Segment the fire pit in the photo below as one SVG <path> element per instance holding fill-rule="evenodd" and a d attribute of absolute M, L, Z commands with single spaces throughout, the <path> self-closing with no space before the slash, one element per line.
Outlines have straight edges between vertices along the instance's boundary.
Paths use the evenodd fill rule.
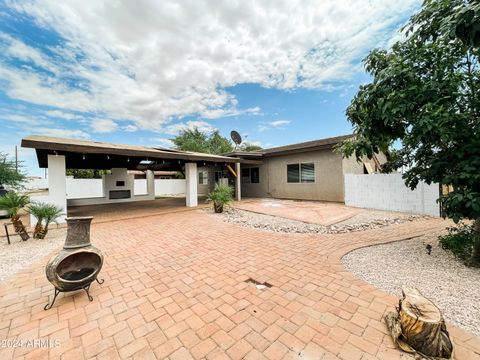
<path fill-rule="evenodd" d="M 59 293 L 80 290 L 85 290 L 90 301 L 94 300 L 89 293 L 89 289 L 92 282 L 96 281 L 101 285 L 104 281 L 97 278 L 103 264 L 103 255 L 100 250 L 90 244 L 90 225 L 93 217 L 72 217 L 66 219 L 67 223 L 67 237 L 63 249 L 46 264 L 46 275 L 48 280 L 54 285 L 55 289 L 54 297 L 51 304 L 49 302 L 44 308 L 46 311 L 52 307 Z"/>

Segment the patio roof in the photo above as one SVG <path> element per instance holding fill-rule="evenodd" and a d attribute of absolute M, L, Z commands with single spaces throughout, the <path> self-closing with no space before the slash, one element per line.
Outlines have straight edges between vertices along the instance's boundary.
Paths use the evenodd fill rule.
<path fill-rule="evenodd" d="M 22 139 L 21 146 L 27 148 L 35 148 L 39 165 L 42 169 L 48 167 L 48 155 L 64 155 L 66 159 L 66 167 L 78 169 L 99 169 L 126 168 L 130 170 L 144 169 L 159 170 L 176 170 L 186 162 L 209 163 L 248 163 L 250 160 L 243 160 L 235 157 L 231 157 L 201 153 L 183 151 L 172 149 L 118 144 L 71 139 L 48 137 L 32 135 Z"/>

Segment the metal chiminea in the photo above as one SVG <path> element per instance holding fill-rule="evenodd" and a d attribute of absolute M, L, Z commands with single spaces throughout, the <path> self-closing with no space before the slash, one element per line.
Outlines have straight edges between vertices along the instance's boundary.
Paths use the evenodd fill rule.
<path fill-rule="evenodd" d="M 89 293 L 89 289 L 92 282 L 96 281 L 101 285 L 104 281 L 97 278 L 103 264 L 103 256 L 102 252 L 90 244 L 90 225 L 93 217 L 71 217 L 66 219 L 67 223 L 67 234 L 65 243 L 63 249 L 46 264 L 46 273 L 47 279 L 55 286 L 55 292 L 53 300 L 51 304 L 48 303 L 44 308 L 46 311 L 52 307 L 59 293 L 73 291 L 82 289 L 86 291 L 89 301 L 93 300 Z"/>

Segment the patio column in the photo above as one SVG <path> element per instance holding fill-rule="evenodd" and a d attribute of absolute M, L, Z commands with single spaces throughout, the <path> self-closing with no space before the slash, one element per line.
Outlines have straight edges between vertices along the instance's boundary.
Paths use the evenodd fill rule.
<path fill-rule="evenodd" d="M 147 170 L 146 173 L 147 193 L 147 194 L 153 201 L 155 198 L 155 181 L 154 172 L 151 170 Z"/>
<path fill-rule="evenodd" d="M 67 202 L 66 179 L 66 169 L 65 156 L 61 155 L 48 155 L 48 202 L 57 206 L 63 209 L 63 215 L 56 220 L 60 223 L 64 223 L 67 213 Z"/>
<path fill-rule="evenodd" d="M 241 164 L 239 163 L 235 163 L 235 170 L 237 177 L 236 175 L 235 182 L 235 198 L 237 201 L 241 201 Z"/>
<path fill-rule="evenodd" d="M 198 181 L 197 179 L 198 175 L 197 170 L 197 163 L 185 163 L 186 190 L 186 207 L 196 207 L 198 204 L 197 185 Z"/>

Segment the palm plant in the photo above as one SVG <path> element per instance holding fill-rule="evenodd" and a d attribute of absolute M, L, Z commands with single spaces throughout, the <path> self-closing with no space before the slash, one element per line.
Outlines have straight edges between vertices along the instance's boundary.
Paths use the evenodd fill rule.
<path fill-rule="evenodd" d="M 30 204 L 29 211 L 37 220 L 34 230 L 33 237 L 39 239 L 44 239 L 48 232 L 49 225 L 54 222 L 62 215 L 63 209 L 55 205 L 41 202 Z"/>
<path fill-rule="evenodd" d="M 20 219 L 19 211 L 24 207 L 30 203 L 28 196 L 24 195 L 20 195 L 14 192 L 9 192 L 0 198 L 0 209 L 6 211 L 11 219 L 15 230 L 17 234 L 19 234 L 23 241 L 29 240 L 29 236 L 23 223 Z"/>
<path fill-rule="evenodd" d="M 208 194 L 207 200 L 213 202 L 215 213 L 219 213 L 223 212 L 223 207 L 233 201 L 233 188 L 228 185 L 216 184 L 213 191 Z"/>

